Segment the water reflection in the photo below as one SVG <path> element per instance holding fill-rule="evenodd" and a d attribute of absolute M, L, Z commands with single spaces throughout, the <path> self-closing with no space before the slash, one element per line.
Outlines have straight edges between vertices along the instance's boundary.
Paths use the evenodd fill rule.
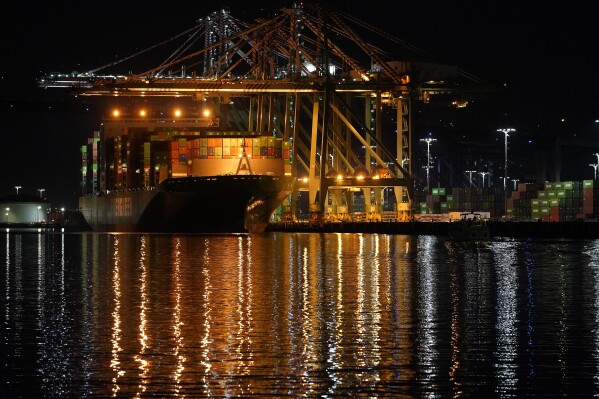
<path fill-rule="evenodd" d="M 518 284 L 516 271 L 517 265 L 517 244 L 505 241 L 492 244 L 495 260 L 495 272 L 497 299 L 496 309 L 497 313 L 496 320 L 497 338 L 495 352 L 496 360 L 494 364 L 497 379 L 501 385 L 500 396 L 505 397 L 515 396 L 517 383 L 517 363 L 515 362 L 517 350 L 518 331 L 516 324 L 518 320 L 517 297 Z"/>
<path fill-rule="evenodd" d="M 599 240 L 592 242 L 584 248 L 582 252 L 587 258 L 590 275 L 589 284 L 591 288 L 592 295 L 591 302 L 592 303 L 591 312 L 593 316 L 593 346 L 592 354 L 595 371 L 593 374 L 593 384 L 596 391 L 599 391 Z"/>
<path fill-rule="evenodd" d="M 121 255 L 119 252 L 119 236 L 110 236 L 113 238 L 112 279 L 113 298 L 112 325 L 111 343 L 112 343 L 110 367 L 112 370 L 112 396 L 118 396 L 120 389 L 119 380 L 125 373 L 121 366 L 120 354 L 123 350 L 120 344 L 122 339 L 121 332 L 121 282 L 120 269 L 119 265 L 121 260 Z"/>
<path fill-rule="evenodd" d="M 343 397 L 363 395 L 371 397 L 519 397 L 558 393 L 563 396 L 599 393 L 599 271 L 597 242 L 576 243 L 499 240 L 484 246 L 461 245 L 438 237 L 364 234 L 290 234 L 187 236 L 141 234 L 5 235 L 0 255 L 5 262 L 2 278 L 3 327 L 0 331 L 4 363 L 2 370 L 3 396 L 134 397 L 243 397 L 292 396 Z"/>
<path fill-rule="evenodd" d="M 147 355 L 148 347 L 148 337 L 147 333 L 148 325 L 148 262 L 147 245 L 148 237 L 140 236 L 139 263 L 140 276 L 139 293 L 140 298 L 139 313 L 139 353 L 135 354 L 135 361 L 139 363 L 139 383 L 136 397 L 142 397 L 146 391 L 148 382 L 149 370 L 150 362 Z"/>
<path fill-rule="evenodd" d="M 435 382 L 438 378 L 439 373 L 437 360 L 439 355 L 437 346 L 438 344 L 438 326 L 435 312 L 438 308 L 436 287 L 435 285 L 437 281 L 436 276 L 438 270 L 438 266 L 435 261 L 436 258 L 434 252 L 435 248 L 434 241 L 438 238 L 431 236 L 424 236 L 418 238 L 418 250 L 417 263 L 418 277 L 417 302 L 419 306 L 417 308 L 418 319 L 417 338 L 417 361 L 422 374 L 419 379 L 421 383 L 427 386 L 434 386 Z M 436 397 L 438 393 L 433 390 L 427 396 L 432 397 Z"/>

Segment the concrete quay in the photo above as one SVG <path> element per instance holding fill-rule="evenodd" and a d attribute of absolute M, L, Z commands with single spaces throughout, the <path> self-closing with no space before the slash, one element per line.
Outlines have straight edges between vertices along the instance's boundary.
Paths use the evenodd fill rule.
<path fill-rule="evenodd" d="M 266 232 L 299 232 L 322 233 L 365 233 L 388 234 L 429 235 L 448 235 L 448 230 L 450 223 L 446 222 L 277 222 L 268 224 Z M 565 222 L 508 221 L 489 221 L 490 233 L 492 237 L 537 238 L 591 239 L 599 239 L 599 222 L 585 222 L 581 221 Z"/>

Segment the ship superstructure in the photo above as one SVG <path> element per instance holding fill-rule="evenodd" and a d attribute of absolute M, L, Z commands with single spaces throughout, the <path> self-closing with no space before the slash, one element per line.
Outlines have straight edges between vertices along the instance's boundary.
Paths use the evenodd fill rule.
<path fill-rule="evenodd" d="M 193 107 L 170 109 L 150 108 L 145 103 L 143 108 L 115 109 L 104 121 L 102 130 L 94 132 L 82 149 L 82 171 L 80 209 L 89 224 L 96 230 L 110 231 L 228 232 L 262 231 L 274 211 L 291 193 L 294 181 L 291 176 L 289 142 L 276 137 L 254 132 L 234 132 L 221 129 L 217 119 Z"/>

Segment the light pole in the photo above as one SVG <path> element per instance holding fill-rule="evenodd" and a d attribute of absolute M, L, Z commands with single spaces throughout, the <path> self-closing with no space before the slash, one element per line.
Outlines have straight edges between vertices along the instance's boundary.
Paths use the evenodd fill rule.
<path fill-rule="evenodd" d="M 593 156 L 594 154 L 597 158 L 597 162 L 599 165 L 599 153 L 594 153 Z"/>
<path fill-rule="evenodd" d="M 505 137 L 505 154 L 504 175 L 504 199 L 505 211 L 507 214 L 507 192 L 506 188 L 507 174 L 507 166 L 508 162 L 507 159 L 508 143 L 508 139 L 509 133 L 514 132 L 515 132 L 515 129 L 511 128 L 500 128 L 502 129 L 497 129 L 498 132 L 504 133 Z"/>
<path fill-rule="evenodd" d="M 500 178 L 504 180 L 504 188 L 505 186 L 507 191 L 507 187 L 505 181 L 506 183 L 506 179 L 505 177 Z M 507 177 L 508 180 L 510 178 L 508 177 Z"/>
<path fill-rule="evenodd" d="M 408 162 L 409 160 L 409 158 L 404 158 L 403 160 L 402 158 L 401 165 L 404 170 L 406 170 L 404 164 Z"/>
<path fill-rule="evenodd" d="M 588 165 L 594 168 L 594 180 L 598 179 L 597 178 L 597 170 L 599 166 L 599 164 L 590 164 Z"/>
<path fill-rule="evenodd" d="M 472 186 L 472 173 L 476 173 L 476 171 L 472 170 L 467 170 L 464 172 L 469 173 L 469 182 L 471 188 Z"/>
<path fill-rule="evenodd" d="M 37 190 L 40 194 L 40 198 L 43 198 L 43 195 L 42 195 L 45 190 L 46 189 L 40 188 L 42 189 L 37 189 Z"/>
<path fill-rule="evenodd" d="M 479 172 L 482 176 L 482 186 L 484 189 L 485 176 L 489 174 L 489 172 Z"/>
<path fill-rule="evenodd" d="M 430 167 L 431 169 L 430 162 L 430 146 L 431 142 L 436 141 L 436 139 L 430 138 L 426 138 L 424 139 L 420 139 L 420 141 L 423 141 L 427 143 L 427 164 L 426 168 L 427 178 L 427 193 L 430 193 Z"/>
<path fill-rule="evenodd" d="M 517 182 L 520 180 L 518 179 L 512 179 L 512 181 L 514 185 L 514 191 L 516 191 L 517 187 Z"/>
<path fill-rule="evenodd" d="M 20 186 L 15 186 L 17 194 L 18 196 L 19 190 L 21 187 L 22 186 Z"/>

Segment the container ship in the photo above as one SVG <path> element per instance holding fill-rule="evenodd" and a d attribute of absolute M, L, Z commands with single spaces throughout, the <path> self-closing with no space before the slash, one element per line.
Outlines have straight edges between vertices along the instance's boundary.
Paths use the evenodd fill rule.
<path fill-rule="evenodd" d="M 95 131 L 82 148 L 82 170 L 81 187 L 83 195 L 79 199 L 79 210 L 93 231 L 112 232 L 219 233 L 263 232 L 276 211 L 292 194 L 295 179 L 291 176 L 289 142 L 277 137 L 254 132 L 232 132 L 219 129 L 215 120 L 207 117 L 190 118 L 152 117 L 115 114 L 104 119 L 101 131 Z"/>

